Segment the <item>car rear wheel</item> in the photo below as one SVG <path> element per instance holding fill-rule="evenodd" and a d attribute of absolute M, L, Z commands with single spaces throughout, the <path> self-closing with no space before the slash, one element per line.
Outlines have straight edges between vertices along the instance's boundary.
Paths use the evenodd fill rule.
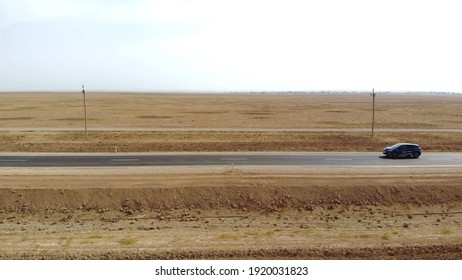
<path fill-rule="evenodd" d="M 413 157 L 415 158 L 419 158 L 420 154 L 418 153 L 413 153 Z"/>

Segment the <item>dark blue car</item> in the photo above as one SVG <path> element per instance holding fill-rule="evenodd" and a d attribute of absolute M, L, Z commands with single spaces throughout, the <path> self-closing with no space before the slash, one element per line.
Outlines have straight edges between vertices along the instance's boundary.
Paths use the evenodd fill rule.
<path fill-rule="evenodd" d="M 419 146 L 420 145 L 409 143 L 399 143 L 392 146 L 388 147 L 385 148 L 383 152 L 384 155 L 389 158 L 408 157 L 418 158 L 421 154 L 421 150 Z"/>

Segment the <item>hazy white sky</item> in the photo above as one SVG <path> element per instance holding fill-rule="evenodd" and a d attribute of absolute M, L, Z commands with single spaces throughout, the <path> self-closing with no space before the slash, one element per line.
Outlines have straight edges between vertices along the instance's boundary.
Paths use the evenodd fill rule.
<path fill-rule="evenodd" d="M 268 0 L 164 0 L 0 0 L 0 91 L 19 90 L 78 90 L 83 82 L 88 90 L 208 91 L 349 90 L 382 90 L 441 91 L 462 92 L 462 41 L 460 33 L 462 21 L 460 0 L 389 0 L 385 1 L 365 0 L 274 1 Z"/>

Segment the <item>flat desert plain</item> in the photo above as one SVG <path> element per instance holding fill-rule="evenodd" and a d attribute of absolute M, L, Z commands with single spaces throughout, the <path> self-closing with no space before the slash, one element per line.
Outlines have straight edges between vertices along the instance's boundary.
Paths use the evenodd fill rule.
<path fill-rule="evenodd" d="M 0 258 L 7 259 L 462 259 L 462 167 L 287 167 L 283 166 L 261 167 L 214 167 L 78 168 L 0 168 Z M 0 152 L 114 152 L 116 147 L 121 152 L 192 151 L 376 151 L 379 156 L 383 147 L 398 142 L 418 142 L 425 151 L 461 152 L 462 96 L 380 95 L 376 97 L 376 129 L 401 129 L 377 132 L 371 137 L 372 98 L 366 94 L 359 95 L 173 94 L 116 94 L 87 92 L 88 138 L 83 135 L 83 94 L 73 93 L 0 93 Z M 326 128 L 333 131 L 303 130 Z"/>
<path fill-rule="evenodd" d="M 368 94 L 339 94 L 335 95 L 297 94 L 179 94 L 88 93 L 86 93 L 88 138 L 84 137 L 84 118 L 83 97 L 82 93 L 0 93 L 0 152 L 113 152 L 117 150 L 123 152 L 188 151 L 381 151 L 385 146 L 398 142 L 418 142 L 425 151 L 462 151 L 461 133 L 443 131 L 418 131 L 414 129 L 462 129 L 462 96 L 386 95 L 376 95 L 375 129 L 404 129 L 404 131 L 378 132 L 371 139 L 372 107 L 372 97 Z M 296 131 L 306 129 L 327 129 L 333 131 Z M 346 131 L 342 129 L 363 129 Z"/>

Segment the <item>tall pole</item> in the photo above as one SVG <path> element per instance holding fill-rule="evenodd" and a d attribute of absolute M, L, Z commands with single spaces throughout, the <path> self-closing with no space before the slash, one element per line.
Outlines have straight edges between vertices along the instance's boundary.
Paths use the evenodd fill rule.
<path fill-rule="evenodd" d="M 371 95 L 373 98 L 373 102 L 372 119 L 372 128 L 371 137 L 375 136 L 374 135 L 374 131 L 375 117 L 375 97 L 376 95 L 374 91 L 374 87 Z"/>
<path fill-rule="evenodd" d="M 86 93 L 84 87 L 84 85 L 82 85 L 82 89 L 84 104 L 84 109 L 85 125 L 85 137 L 87 137 L 87 118 L 86 101 Z"/>

